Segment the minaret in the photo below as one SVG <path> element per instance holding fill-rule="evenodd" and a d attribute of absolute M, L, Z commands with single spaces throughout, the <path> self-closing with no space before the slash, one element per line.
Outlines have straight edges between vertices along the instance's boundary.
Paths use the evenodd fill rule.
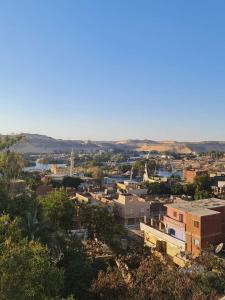
<path fill-rule="evenodd" d="M 150 152 L 149 152 L 146 158 L 145 169 L 143 177 L 143 181 L 145 182 L 149 181 L 148 169 L 147 164 L 147 163 L 149 159 Z"/>
<path fill-rule="evenodd" d="M 143 177 L 143 181 L 145 182 L 149 180 L 148 172 L 147 161 L 145 164 L 145 169 Z"/>
<path fill-rule="evenodd" d="M 72 150 L 70 158 L 70 176 L 72 176 L 74 172 L 74 161 L 75 157 L 73 149 Z"/>
<path fill-rule="evenodd" d="M 132 165 L 130 177 L 130 181 L 134 180 L 133 179 L 133 167 Z"/>

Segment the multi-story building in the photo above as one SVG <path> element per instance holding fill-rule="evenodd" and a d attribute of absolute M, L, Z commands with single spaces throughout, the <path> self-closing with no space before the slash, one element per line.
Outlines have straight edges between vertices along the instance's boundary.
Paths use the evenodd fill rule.
<path fill-rule="evenodd" d="M 225 242 L 225 201 L 220 199 L 213 198 L 207 199 L 189 202 L 189 201 L 180 200 L 172 204 L 166 204 L 167 212 L 163 219 L 163 231 L 161 231 L 144 224 L 140 226 L 144 231 L 146 240 L 152 247 L 156 247 L 156 244 L 160 241 L 165 244 L 164 248 L 166 253 L 173 257 L 186 254 L 192 254 L 195 256 L 199 255 L 200 251 L 211 246 L 215 246 L 222 242 Z M 172 246 L 173 251 L 170 250 Z"/>
<path fill-rule="evenodd" d="M 140 224 L 140 222 L 143 222 L 149 219 L 150 213 L 150 203 L 144 199 L 136 195 L 130 194 L 119 194 L 119 195 L 118 199 L 114 200 L 115 210 L 116 215 L 120 218 L 122 222 L 126 227 L 139 228 Z"/>
<path fill-rule="evenodd" d="M 198 255 L 201 249 L 207 248 L 211 245 L 216 245 L 225 239 L 225 201 L 219 199 L 213 198 L 211 199 L 207 199 L 196 201 L 189 202 L 185 201 L 179 201 L 178 203 L 168 204 L 166 205 L 167 209 L 167 216 L 164 217 L 165 232 L 170 235 L 185 242 L 186 244 L 186 251 L 195 254 L 193 255 Z"/>

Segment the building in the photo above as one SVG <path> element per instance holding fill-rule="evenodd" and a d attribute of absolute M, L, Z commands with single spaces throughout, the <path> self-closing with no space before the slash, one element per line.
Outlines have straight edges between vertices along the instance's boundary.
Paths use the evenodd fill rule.
<path fill-rule="evenodd" d="M 76 200 L 81 203 L 86 203 L 97 206 L 107 209 L 109 213 L 113 214 L 114 212 L 114 201 L 105 197 L 100 193 L 88 192 L 77 192 L 74 198 Z"/>
<path fill-rule="evenodd" d="M 207 171 L 198 169 L 187 168 L 185 169 L 184 170 L 184 178 L 187 183 L 193 183 L 195 178 L 198 176 L 207 175 L 208 173 Z"/>
<path fill-rule="evenodd" d="M 136 195 L 130 194 L 119 194 L 119 195 L 118 199 L 114 200 L 115 210 L 115 214 L 120 218 L 122 222 L 126 227 L 139 228 L 140 224 L 140 222 L 145 222 L 149 220 L 150 212 L 150 203 L 144 199 Z"/>
<path fill-rule="evenodd" d="M 90 193 L 93 198 L 96 201 L 95 204 L 108 210 L 109 213 L 113 214 L 114 212 L 114 202 L 113 200 L 108 198 L 102 193 Z"/>
<path fill-rule="evenodd" d="M 75 196 L 75 198 L 78 202 L 83 203 L 87 203 L 95 205 L 96 204 L 96 200 L 94 199 L 90 193 L 86 192 L 77 192 Z"/>
<path fill-rule="evenodd" d="M 223 174 L 210 174 L 210 178 L 212 182 L 212 186 L 211 186 L 213 191 L 216 196 L 224 196 L 225 194 L 225 175 Z"/>
<path fill-rule="evenodd" d="M 138 182 L 131 180 L 126 180 L 128 181 L 120 182 L 119 182 L 116 184 L 119 191 L 123 193 L 123 192 L 137 195 L 138 196 L 147 195 L 148 189 L 146 188 L 142 188 Z"/>
<path fill-rule="evenodd" d="M 171 236 L 146 224 L 142 223 L 141 222 L 140 227 L 141 230 L 144 234 L 144 241 L 145 245 L 155 250 L 160 253 L 169 255 L 175 263 L 182 267 L 186 265 L 187 260 L 184 254 L 185 252 L 185 242 Z"/>
<path fill-rule="evenodd" d="M 225 200 L 210 198 L 212 199 L 207 199 L 195 201 L 185 201 L 180 199 L 171 204 L 165 204 L 168 213 L 163 218 L 161 230 L 158 230 L 145 224 L 141 224 L 141 228 L 145 233 L 145 238 L 146 244 L 156 249 L 160 243 L 162 245 L 160 250 L 162 250 L 173 258 L 179 265 L 183 265 L 181 262 L 185 255 L 191 254 L 195 256 L 198 256 L 201 250 L 208 248 L 211 246 L 215 246 L 222 242 L 225 242 Z"/>

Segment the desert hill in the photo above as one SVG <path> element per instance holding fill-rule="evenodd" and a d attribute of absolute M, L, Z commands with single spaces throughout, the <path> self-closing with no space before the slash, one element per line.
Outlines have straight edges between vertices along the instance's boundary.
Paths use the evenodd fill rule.
<path fill-rule="evenodd" d="M 167 151 L 179 153 L 204 152 L 213 151 L 211 150 L 220 151 L 225 151 L 225 142 L 221 141 L 186 142 L 167 141 L 139 140 L 108 141 L 92 141 L 72 140 L 68 140 L 56 139 L 43 135 L 25 133 L 26 141 L 15 146 L 15 150 L 16 150 L 22 153 L 43 153 L 66 152 L 71 152 L 72 148 L 75 151 L 90 151 L 90 152 L 98 150 L 116 149 L 144 151 L 156 151 L 163 152 Z"/>

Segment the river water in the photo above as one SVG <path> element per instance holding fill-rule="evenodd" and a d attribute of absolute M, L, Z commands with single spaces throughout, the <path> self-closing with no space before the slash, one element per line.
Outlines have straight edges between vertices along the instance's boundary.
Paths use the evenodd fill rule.
<path fill-rule="evenodd" d="M 51 169 L 52 164 L 45 164 L 36 162 L 36 166 L 26 167 L 25 166 L 24 171 L 47 171 Z M 65 164 L 57 164 L 58 167 L 64 167 L 67 165 Z"/>

